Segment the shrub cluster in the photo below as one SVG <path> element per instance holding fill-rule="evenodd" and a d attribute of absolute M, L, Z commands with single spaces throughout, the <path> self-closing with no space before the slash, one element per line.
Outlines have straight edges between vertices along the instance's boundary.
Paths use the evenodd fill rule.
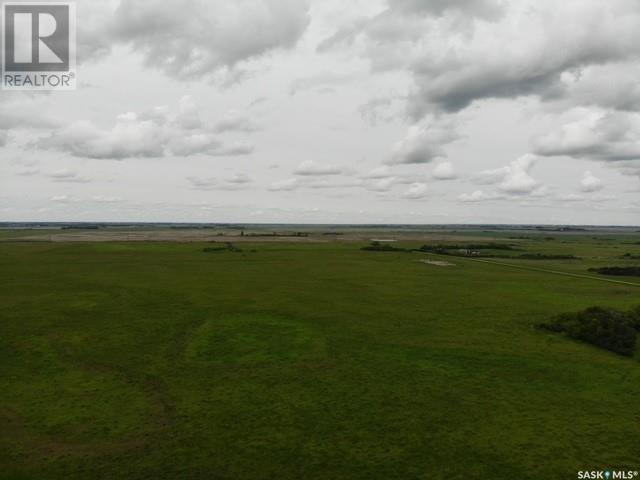
<path fill-rule="evenodd" d="M 224 245 L 226 246 L 207 247 L 202 250 L 205 253 L 212 253 L 229 251 L 232 252 L 242 252 L 242 249 L 235 247 L 232 243 L 228 242 Z"/>
<path fill-rule="evenodd" d="M 455 250 L 498 250 L 511 251 L 516 250 L 513 245 L 500 243 L 484 243 L 480 244 L 451 245 L 438 244 L 440 245 L 424 245 L 418 250 L 426 252 L 434 252 L 441 253 L 442 251 Z"/>
<path fill-rule="evenodd" d="M 563 333 L 570 337 L 625 356 L 633 356 L 636 346 L 637 333 L 640 329 L 640 306 L 628 312 L 624 312 L 613 309 L 600 307 L 590 307 L 583 311 L 575 313 L 567 313 L 559 315 L 550 322 L 539 324 L 538 328 L 558 333 Z"/>
<path fill-rule="evenodd" d="M 395 247 L 390 244 L 374 241 L 370 245 L 360 248 L 365 251 L 390 252 L 414 252 L 433 253 L 441 255 L 446 255 L 458 257 L 471 256 L 482 258 L 499 258 L 512 259 L 535 260 L 577 260 L 580 258 L 573 255 L 567 254 L 552 254 L 530 253 L 523 253 L 519 255 L 506 255 L 494 254 L 483 252 L 483 250 L 518 251 L 513 245 L 496 243 L 468 244 L 461 245 L 461 244 L 448 245 L 444 244 L 424 245 L 417 249 L 408 249 Z"/>
<path fill-rule="evenodd" d="M 567 254 L 552 254 L 530 253 L 525 253 L 527 254 L 522 254 L 515 258 L 531 260 L 576 260 L 580 258 L 573 255 Z"/>
<path fill-rule="evenodd" d="M 609 267 L 593 268 L 589 269 L 589 271 L 598 273 L 603 275 L 620 276 L 640 276 L 640 266 L 636 266 L 622 267 L 612 266 L 614 267 Z"/>
<path fill-rule="evenodd" d="M 512 259 L 535 260 L 576 260 L 580 258 L 569 254 L 552 254 L 530 253 L 525 253 L 518 255 L 501 255 L 482 252 L 486 250 L 514 251 L 518 250 L 511 245 L 505 244 L 488 243 L 486 244 L 454 245 L 424 245 L 418 250 L 424 252 L 435 253 L 443 255 L 466 256 L 459 251 L 474 252 L 474 256 L 484 258 L 499 258 Z"/>
<path fill-rule="evenodd" d="M 376 241 L 374 241 L 369 245 L 361 248 L 361 250 L 366 251 L 390 252 L 404 252 L 408 251 L 407 249 L 395 247 L 389 244 L 383 243 Z"/>

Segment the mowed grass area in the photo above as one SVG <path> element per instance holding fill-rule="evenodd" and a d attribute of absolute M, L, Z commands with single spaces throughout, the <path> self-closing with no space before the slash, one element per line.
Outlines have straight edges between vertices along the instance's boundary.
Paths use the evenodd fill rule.
<path fill-rule="evenodd" d="M 624 309 L 640 303 L 640 288 L 560 276 L 452 258 L 455 267 L 439 267 L 418 262 L 421 254 L 364 252 L 354 243 L 242 245 L 244 252 L 203 253 L 204 244 L 154 243 L 71 244 L 1 243 L 0 258 L 0 479 L 506 479 L 575 478 L 579 470 L 609 468 L 634 471 L 640 467 L 640 358 L 627 358 L 532 328 L 555 314 L 600 305 Z M 607 265 L 626 250 L 637 254 L 640 246 L 581 238 L 554 245 L 539 239 L 523 242 L 536 251 L 577 254 L 583 261 L 517 261 L 535 267 L 586 273 L 588 267 Z"/>

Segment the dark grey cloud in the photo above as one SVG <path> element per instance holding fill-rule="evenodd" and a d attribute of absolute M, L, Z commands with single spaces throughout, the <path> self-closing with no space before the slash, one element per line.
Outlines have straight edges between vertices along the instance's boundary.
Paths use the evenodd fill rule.
<path fill-rule="evenodd" d="M 448 12 L 459 12 L 468 15 L 476 16 L 484 18 L 494 19 L 502 14 L 503 10 L 503 3 L 497 0 L 389 0 L 390 11 L 397 11 L 406 14 L 414 14 L 443 15 Z"/>
<path fill-rule="evenodd" d="M 621 173 L 626 176 L 633 177 L 637 177 L 640 181 L 640 159 L 635 161 L 630 161 L 622 162 L 616 165 Z"/>
<path fill-rule="evenodd" d="M 171 76 L 185 79 L 202 77 L 222 69 L 230 70 L 246 60 L 257 58 L 275 49 L 293 47 L 305 30 L 309 22 L 307 0 L 236 0 L 232 2 L 213 2 L 205 0 L 186 0 L 179 2 L 167 2 L 159 0 L 122 0 L 113 17 L 110 32 L 113 36 L 113 41 L 130 44 L 134 50 L 142 54 L 146 65 L 160 70 Z"/>
<path fill-rule="evenodd" d="M 339 31 L 320 46 L 324 50 L 355 41 L 375 69 L 403 69 L 411 73 L 415 86 L 408 104 L 411 116 L 416 120 L 433 111 L 458 112 L 476 101 L 486 99 L 513 98 L 532 95 L 544 100 L 557 99 L 572 93 L 563 83 L 563 74 L 583 68 L 637 60 L 640 53 L 640 3 L 634 0 L 587 0 L 502 2 L 462 1 L 458 2 L 406 0 L 389 1 L 387 10 L 376 16 L 360 20 L 357 24 Z M 443 13 L 463 11 L 466 21 L 453 21 Z"/>
<path fill-rule="evenodd" d="M 563 84 L 563 75 L 583 68 L 636 59 L 640 53 L 640 4 L 619 0 L 605 3 L 588 0 L 583 2 L 568 2 L 560 7 L 544 2 L 529 12 L 506 17 L 510 23 L 489 28 L 477 28 L 463 46 L 446 46 L 442 56 L 430 50 L 417 56 L 410 67 L 417 85 L 409 112 L 418 119 L 432 108 L 453 112 L 461 110 L 478 100 L 493 98 L 511 98 L 533 95 L 547 101 L 574 93 Z"/>

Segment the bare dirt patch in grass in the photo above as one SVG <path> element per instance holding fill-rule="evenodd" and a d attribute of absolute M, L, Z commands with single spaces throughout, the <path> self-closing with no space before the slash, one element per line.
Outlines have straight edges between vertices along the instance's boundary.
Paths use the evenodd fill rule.
<path fill-rule="evenodd" d="M 442 267 L 456 266 L 455 265 L 455 264 L 450 262 L 437 260 L 418 260 L 418 262 L 426 264 L 431 265 Z"/>

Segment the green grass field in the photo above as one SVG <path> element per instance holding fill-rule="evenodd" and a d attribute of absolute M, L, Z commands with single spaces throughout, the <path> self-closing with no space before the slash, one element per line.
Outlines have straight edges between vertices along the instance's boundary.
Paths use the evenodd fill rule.
<path fill-rule="evenodd" d="M 533 328 L 556 313 L 576 311 L 593 305 L 627 308 L 640 303 L 640 287 L 518 269 L 447 256 L 456 266 L 440 267 L 420 263 L 421 254 L 364 252 L 354 243 L 242 245 L 244 252 L 203 253 L 204 244 L 158 243 L 4 243 L 0 250 L 0 479 L 573 479 L 579 470 L 609 468 L 637 471 L 640 467 L 640 355 L 630 359 Z M 640 255 L 640 247 L 625 239 L 574 235 L 551 241 L 540 239 L 521 240 L 522 248 L 535 252 L 576 254 L 580 261 L 505 261 L 515 264 L 588 275 L 588 267 L 635 264 L 618 258 L 626 252 Z"/>

